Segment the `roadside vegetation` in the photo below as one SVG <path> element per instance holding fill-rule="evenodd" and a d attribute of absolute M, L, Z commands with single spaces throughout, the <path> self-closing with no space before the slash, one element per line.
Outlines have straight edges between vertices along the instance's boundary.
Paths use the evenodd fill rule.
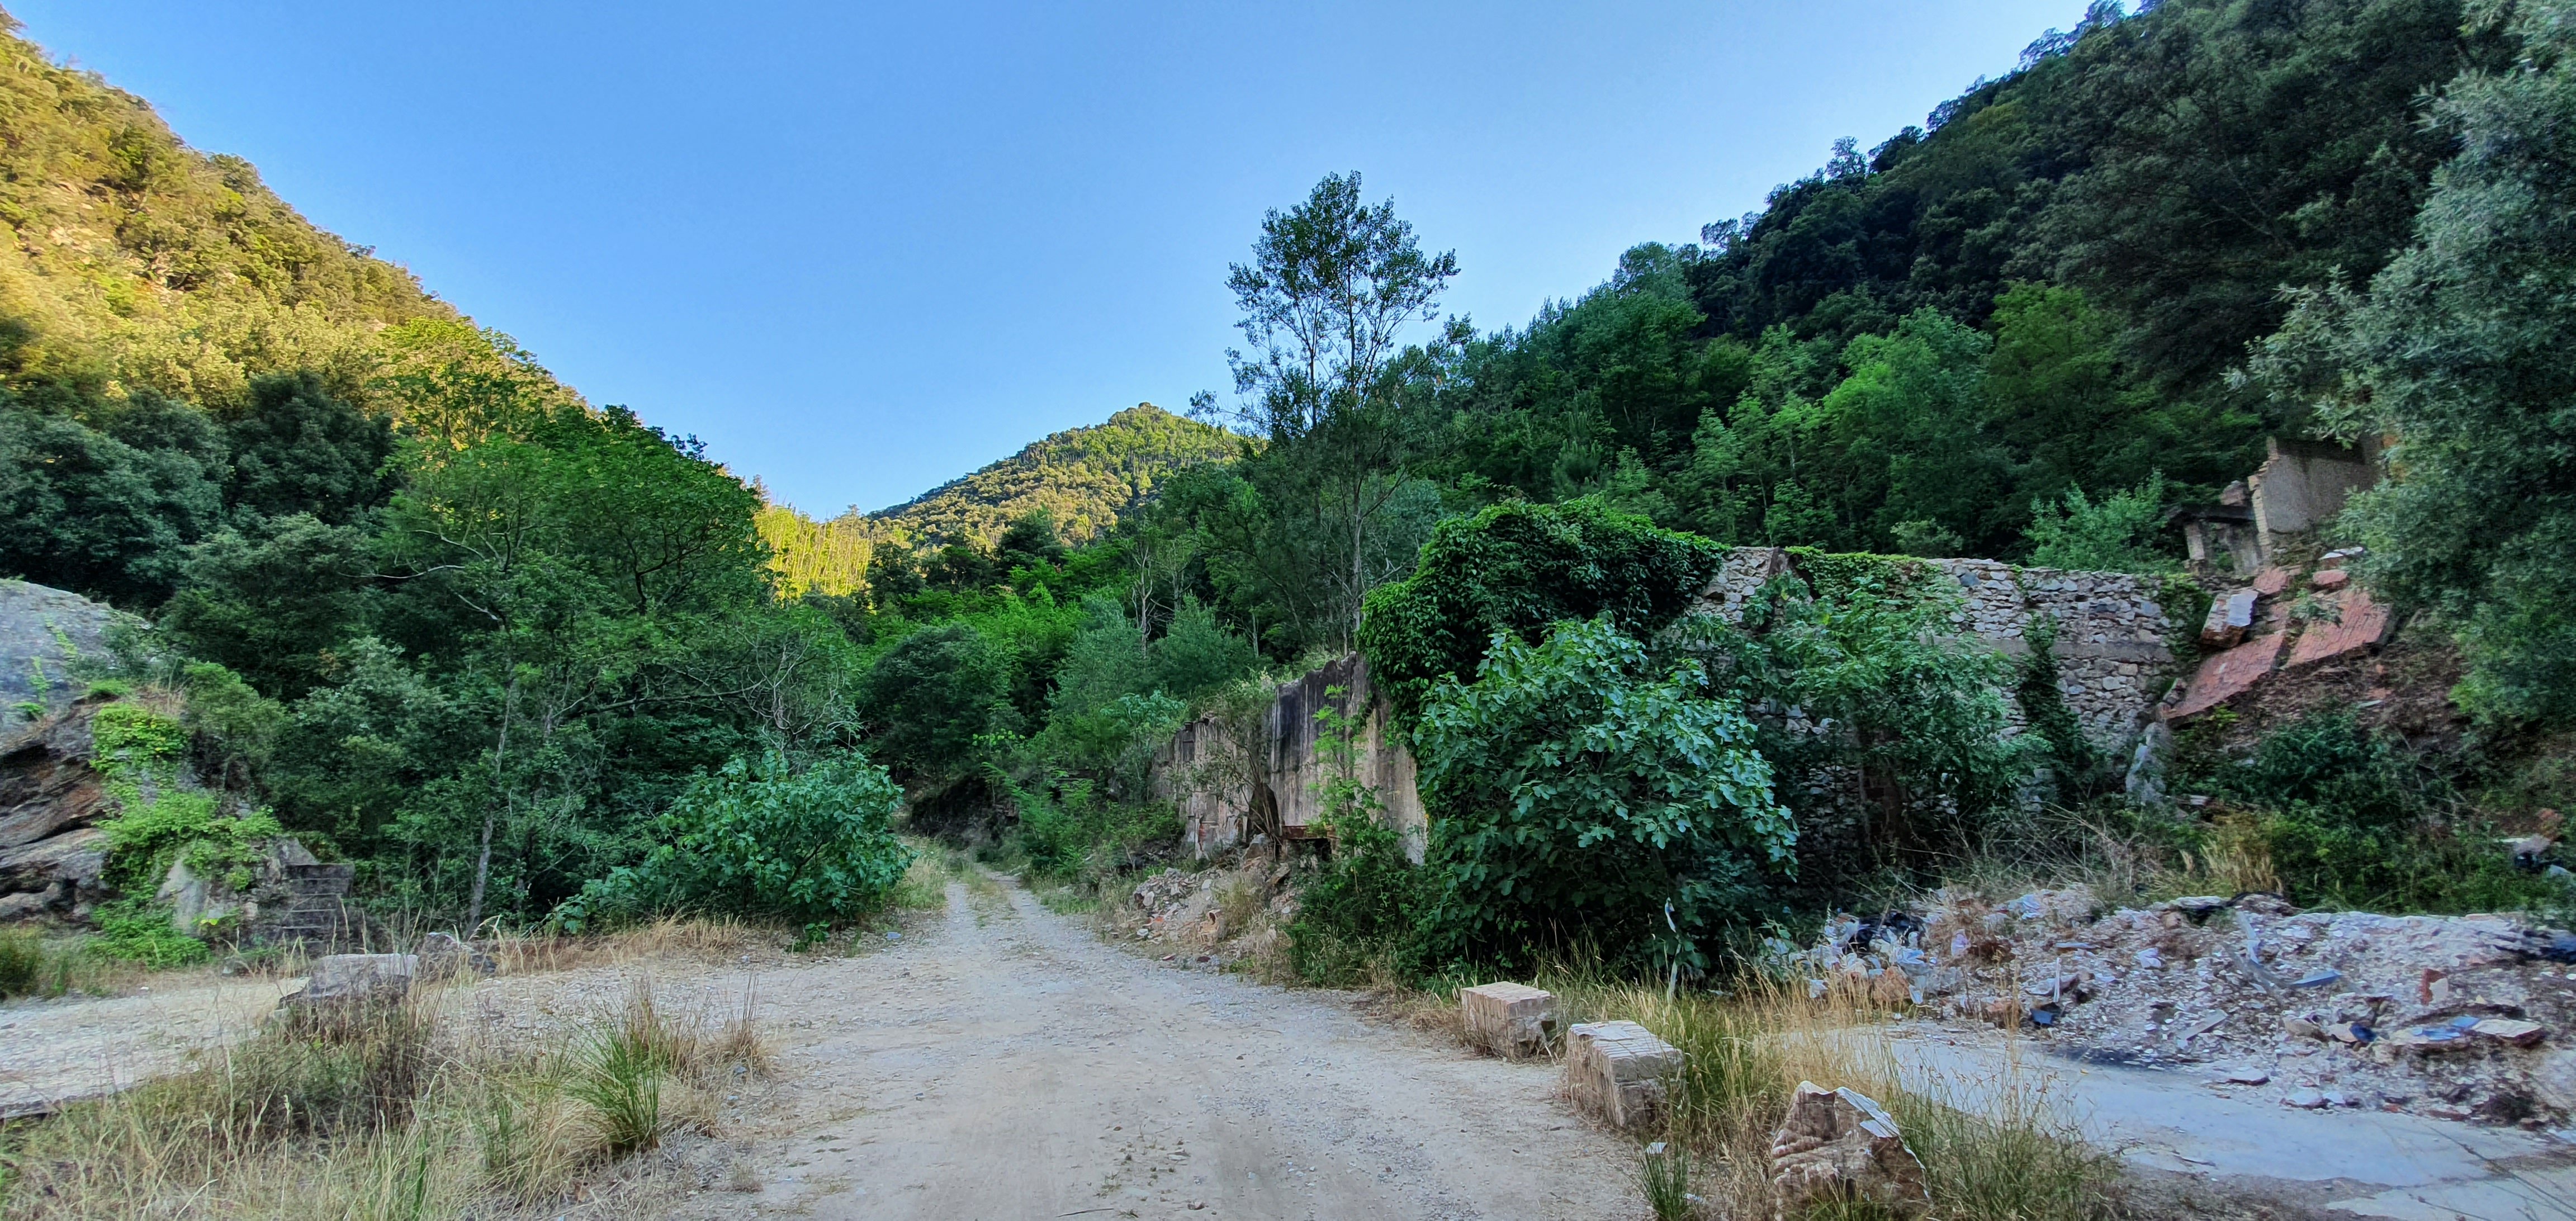
<path fill-rule="evenodd" d="M 2097 1216 L 2108 1172 L 2035 1110 L 1982 1121 L 1905 1088 L 1868 1041 L 1875 1010 L 1768 993 L 1758 947 L 1841 906 L 2082 876 L 2121 896 L 2269 889 L 2303 905 L 2566 914 L 2576 891 L 2496 841 L 2557 830 L 2576 694 L 2565 310 L 2572 65 L 2568 0 L 2164 4 L 2108 5 L 1869 150 L 1850 139 L 1751 215 L 1629 250 L 1600 286 L 1495 331 L 1440 312 L 1459 265 L 1345 173 L 1262 218 L 1248 260 L 1227 270 L 1240 315 L 1230 391 L 1052 438 L 882 520 L 803 520 L 684 438 L 564 388 L 532 356 L 293 216 L 240 163 L 187 151 L 146 110 L 11 37 L 0 194 L 62 180 L 118 217 L 95 272 L 21 278 L 98 285 L 0 320 L 0 570 L 102 599 L 132 616 L 76 679 L 109 799 L 102 898 L 65 933 L 0 933 L 0 992 L 46 996 L 248 951 L 250 929 L 173 925 L 172 871 L 241 893 L 284 839 L 357 871 L 359 902 L 388 928 L 457 928 L 517 962 L 561 964 L 722 927 L 827 950 L 1011 869 L 1063 909 L 1121 913 L 1141 876 L 1190 867 L 1173 742 L 1191 727 L 1197 783 L 1240 772 L 1277 683 L 1360 654 L 1417 764 L 1431 827 L 1417 864 L 1352 764 L 1360 717 L 1326 709 L 1321 846 L 1255 822 L 1260 864 L 1215 895 L 1215 926 L 1265 933 L 1254 963 L 1286 980 L 1425 996 L 1494 972 L 1547 978 L 1580 1013 L 1635 1017 L 1695 1055 L 1674 1133 L 1640 1176 L 1746 1201 L 1761 1117 L 1805 1074 L 1884 1088 L 1962 1217 Z M 359 1216 L 534 1208 L 698 1114 L 706 1072 L 754 1063 L 746 1044 L 643 1006 L 564 1044 L 500 1050 L 419 1009 L 343 1040 L 263 1033 L 189 1074 L 21 1130 L 8 1199 L 17 1210 L 285 1212 L 306 1180 Z M 2263 459 L 2266 436 L 2393 440 L 2383 481 L 2317 541 L 2366 544 L 2355 578 L 2407 618 L 2387 672 L 2299 707 L 2217 712 L 2180 735 L 2159 801 L 2132 800 L 2125 743 L 2086 741 L 2035 623 L 2020 662 L 1947 630 L 1959 602 L 1913 555 L 2154 573 L 2186 631 L 2205 607 L 2166 513 L 2211 501 Z M 1685 614 L 1733 546 L 1788 547 L 1796 562 L 1729 623 Z M 48 198 L 10 196 L 9 224 L 82 226 Z"/>

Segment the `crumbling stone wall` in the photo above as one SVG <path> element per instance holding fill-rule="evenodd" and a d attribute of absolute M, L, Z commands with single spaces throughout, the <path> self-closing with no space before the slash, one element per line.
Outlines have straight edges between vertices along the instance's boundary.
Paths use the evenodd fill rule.
<path fill-rule="evenodd" d="M 1418 861 L 1427 842 L 1427 823 L 1409 750 L 1389 736 L 1387 707 L 1370 685 L 1365 660 L 1354 654 L 1280 687 L 1257 724 L 1232 725 L 1213 715 L 1187 724 L 1159 751 L 1153 768 L 1154 790 L 1181 810 L 1185 841 L 1202 857 L 1263 836 L 1263 842 L 1314 836 L 1327 770 L 1319 745 L 1318 709 L 1367 709 L 1356 743 L 1360 778 L 1377 789 L 1388 820 L 1405 838 L 1409 855 Z M 2055 619 L 2061 695 L 2089 736 L 2105 751 L 2124 751 L 2170 685 L 2177 667 L 2168 642 L 2174 626 L 2161 603 L 2161 579 L 2131 574 L 2023 568 L 1983 559 L 1886 560 L 1922 567 L 1916 575 L 1954 585 L 1962 598 L 1952 624 L 2016 658 L 2028 655 L 2024 631 L 2039 614 Z M 1799 570 L 1801 553 L 1776 547 L 1734 548 L 1689 612 L 1740 621 L 1748 600 L 1770 579 Z M 1857 790 L 1858 777 L 1828 768 L 1815 775 L 1783 779 L 1830 805 L 1830 791 Z M 2019 704 L 2006 700 L 2019 732 Z"/>
<path fill-rule="evenodd" d="M 2024 633 L 2036 615 L 2054 618 L 2061 694 L 2090 737 L 2107 750 L 2120 748 L 2146 721 L 2177 670 L 2169 642 L 2175 626 L 2161 603 L 2163 581 L 2153 576 L 2019 567 L 1983 558 L 1912 560 L 1958 591 L 1963 602 L 1951 621 L 1964 634 L 1972 633 L 2014 659 L 2028 656 Z M 1798 554 L 1786 548 L 1735 548 L 1692 610 L 1739 622 L 1749 599 L 1768 581 L 1797 570 Z M 2020 709 L 2010 706 L 2017 723 Z"/>

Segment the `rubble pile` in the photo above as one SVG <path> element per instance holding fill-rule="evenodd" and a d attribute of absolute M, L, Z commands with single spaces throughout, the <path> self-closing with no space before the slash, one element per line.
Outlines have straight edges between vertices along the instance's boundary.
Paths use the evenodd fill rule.
<path fill-rule="evenodd" d="M 1171 867 L 1144 879 L 1130 891 L 1127 903 L 1102 915 L 1108 932 L 1140 942 L 1175 946 L 1164 958 L 1188 965 L 1222 969 L 1241 959 L 1266 954 L 1276 947 L 1279 930 L 1295 918 L 1290 866 L 1250 853 L 1234 865 L 1189 872 Z M 1257 905 L 1244 902 L 1246 896 L 1258 896 Z"/>
<path fill-rule="evenodd" d="M 2392 916 L 2358 912 L 2299 912 L 2274 895 L 2188 897 L 2115 911 L 2081 886 L 2036 892 L 1996 905 L 1959 891 L 1942 891 L 1928 912 L 1835 920 L 1814 949 L 1774 948 L 1822 994 L 1836 974 L 1867 980 L 1866 991 L 1956 1021 L 2021 1027 L 2065 1052 L 2094 1061 L 2202 1069 L 2217 1089 L 2270 1091 L 2290 1106 L 2395 1108 L 2441 1117 L 2540 1126 L 2576 1113 L 2576 938 L 2501 916 Z"/>

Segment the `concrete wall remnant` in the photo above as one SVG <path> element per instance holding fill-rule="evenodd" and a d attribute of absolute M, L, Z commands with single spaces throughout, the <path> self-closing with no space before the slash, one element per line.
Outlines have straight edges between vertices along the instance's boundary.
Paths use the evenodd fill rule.
<path fill-rule="evenodd" d="M 1418 863 L 1427 845 L 1427 827 L 1410 752 L 1390 735 L 1391 710 L 1371 683 L 1365 659 L 1353 653 L 1278 688 L 1256 724 L 1236 725 L 1215 714 L 1188 723 L 1158 751 L 1153 767 L 1153 791 L 1179 806 L 1185 843 L 1201 857 L 1262 837 L 1262 843 L 1319 837 L 1324 793 L 1332 765 L 1320 748 L 1326 728 L 1317 714 L 1326 709 L 1363 719 L 1354 727 L 1353 762 L 1357 780 L 1376 792 L 1383 820 L 1401 836 L 1408 856 Z"/>
<path fill-rule="evenodd" d="M 2275 562 L 2341 513 L 2353 492 L 2368 488 L 2377 482 L 2376 446 L 2348 447 L 2332 443 L 2273 437 L 2267 441 L 2268 457 L 2247 482 L 2255 530 L 2266 561 Z"/>

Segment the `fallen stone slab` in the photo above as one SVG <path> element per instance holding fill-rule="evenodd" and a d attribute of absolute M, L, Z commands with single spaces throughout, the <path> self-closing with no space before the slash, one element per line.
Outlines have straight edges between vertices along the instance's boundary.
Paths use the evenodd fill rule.
<path fill-rule="evenodd" d="M 1929 1211 L 1932 1203 L 1922 1164 L 1905 1144 L 1895 1120 L 1872 1099 L 1848 1088 L 1827 1090 L 1810 1081 L 1799 1083 L 1771 1151 L 1772 1180 L 1782 1216 L 1797 1216 L 1814 1200 L 1872 1200 L 1902 1216 L 1919 1216 Z"/>
<path fill-rule="evenodd" d="M 2168 722 L 2184 720 L 2216 708 L 2253 687 L 2276 668 L 2285 636 L 2277 632 L 2251 640 L 2203 661 L 2179 703 L 2165 713 Z"/>
<path fill-rule="evenodd" d="M 2286 665 L 2292 669 L 2376 648 L 2385 640 L 2393 620 L 2390 610 L 2372 601 L 2364 591 L 2355 588 L 2345 590 L 2332 601 L 2337 611 L 2332 621 L 2322 619 L 2310 622 L 2293 649 Z"/>
<path fill-rule="evenodd" d="M 2241 642 L 2253 624 L 2258 598 L 2254 589 L 2237 590 L 2212 602 L 2200 634 L 2201 643 L 2215 647 L 2231 647 Z"/>
<path fill-rule="evenodd" d="M 1569 1098 L 1577 1108 L 1625 1131 L 1643 1131 L 1662 1123 L 1668 1098 L 1665 1079 L 1682 1071 L 1684 1054 L 1632 1021 L 1575 1024 L 1568 1031 L 1565 1075 Z"/>
<path fill-rule="evenodd" d="M 1472 1044 L 1507 1058 L 1546 1054 L 1558 1029 L 1556 997 L 1544 990 L 1512 982 L 1499 982 L 1462 989 L 1459 995 L 1468 1038 Z"/>

